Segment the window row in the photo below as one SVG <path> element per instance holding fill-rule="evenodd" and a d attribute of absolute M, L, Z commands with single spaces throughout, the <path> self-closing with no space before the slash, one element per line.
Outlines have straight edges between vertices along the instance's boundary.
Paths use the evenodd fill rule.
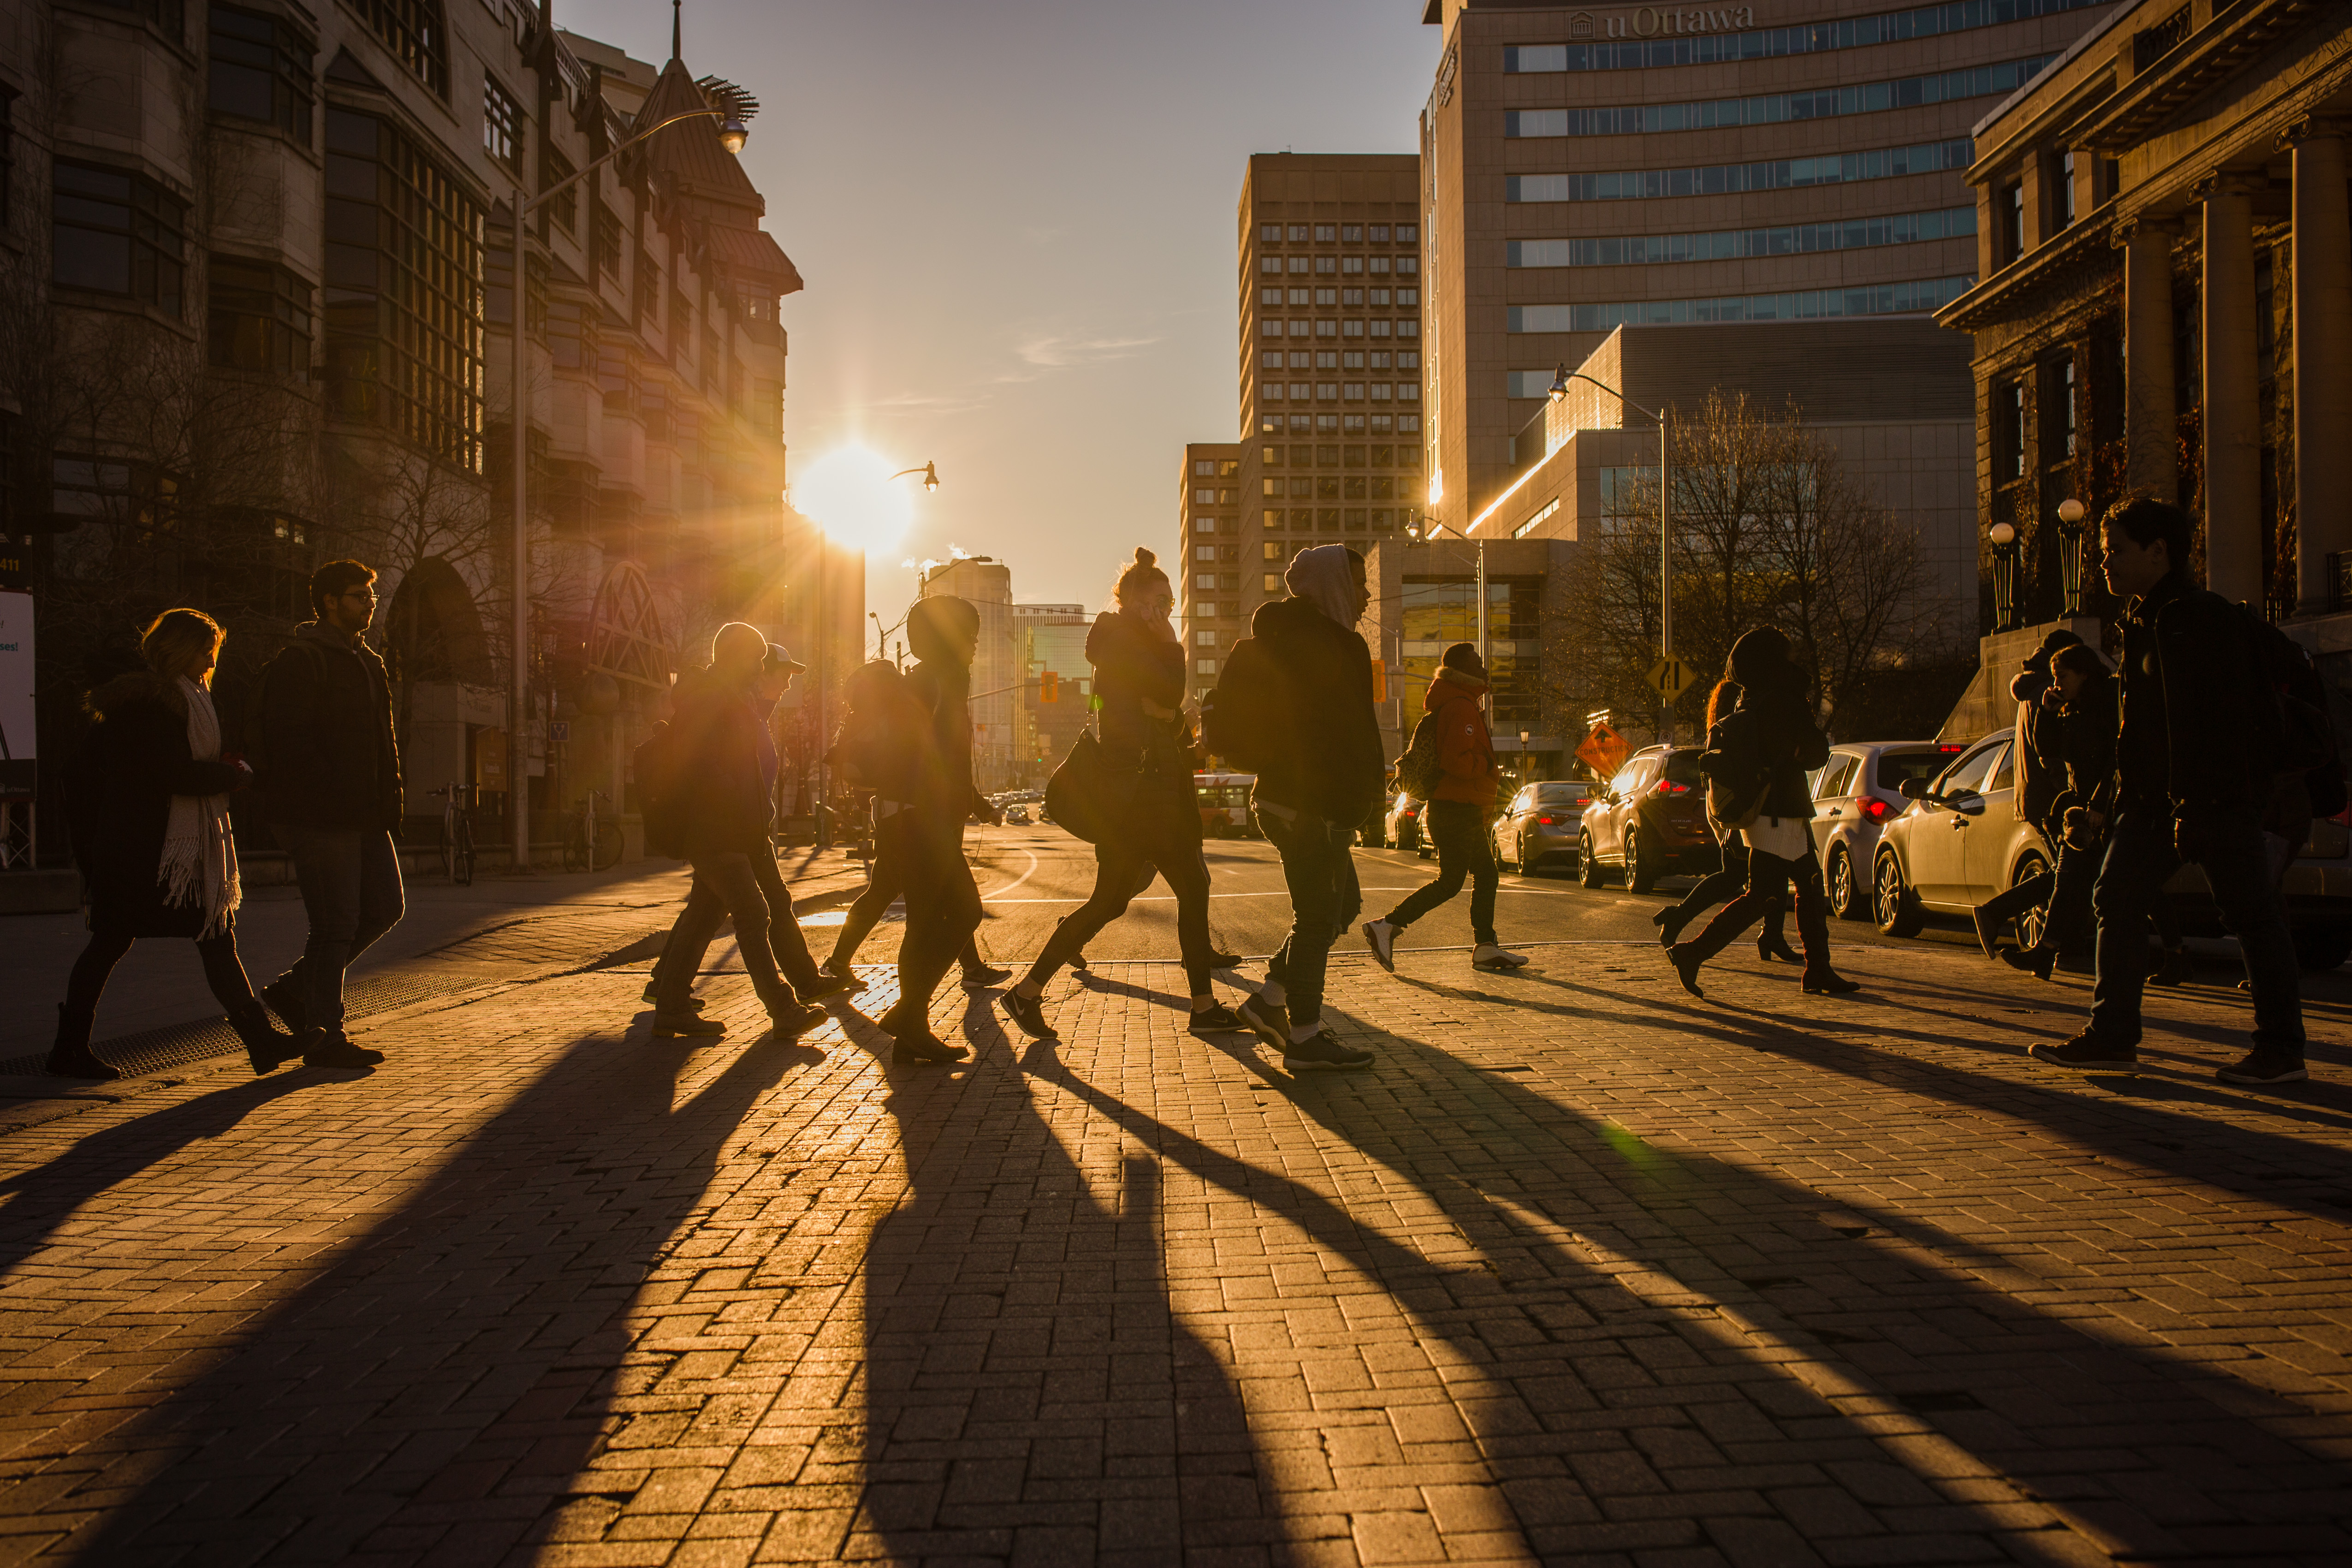
<path fill-rule="evenodd" d="M 1260 290 L 1259 304 L 1265 307 L 1332 307 L 1338 306 L 1386 308 L 1391 304 L 1391 291 L 1387 289 L 1291 289 L 1286 293 L 1281 288 L 1266 288 Z M 1408 305 L 1417 304 L 1418 289 L 1396 290 L 1396 301 Z"/>
<path fill-rule="evenodd" d="M 1870 287 L 1700 300 L 1643 301 L 1612 304 L 1515 306 L 1508 309 L 1508 331 L 1514 333 L 1604 331 L 1627 324 L 1678 324 L 1691 322 L 1799 320 L 1929 312 L 1942 308 L 1975 285 L 1973 275 Z"/>
<path fill-rule="evenodd" d="M 1867 16 L 1765 29 L 1752 29 L 1753 6 L 1711 14 L 1743 30 L 1666 38 L 1624 38 L 1562 44 L 1505 46 L 1503 69 L 1509 74 L 1661 68 L 1752 59 L 1841 49 L 1938 36 L 2067 13 L 2112 0 L 1948 0 L 1942 3 Z M 1571 31 L 1589 37 L 1591 22 L 1570 22 Z M 1612 34 L 1626 26 L 1622 18 L 1611 19 Z"/>
<path fill-rule="evenodd" d="M 1386 275 L 1393 268 L 1396 274 L 1411 276 L 1418 273 L 1418 258 L 1399 256 L 1392 260 L 1386 257 L 1288 257 L 1286 272 L 1295 275 Z M 1285 258 L 1263 255 L 1260 259 L 1260 273 L 1278 276 L 1286 271 Z"/>
<path fill-rule="evenodd" d="M 1422 453 L 1416 446 L 1297 446 L 1287 448 L 1288 466 L 1365 468 L 1368 460 L 1372 468 L 1400 466 L 1409 470 L 1418 470 Z M 1281 446 L 1262 447 L 1262 464 L 1276 468 L 1286 465 L 1286 448 Z"/>
<path fill-rule="evenodd" d="M 1972 140 L 1963 139 L 1854 153 L 1761 163 L 1599 174 L 1507 175 L 1506 200 L 1512 203 L 1641 199 L 1798 188 L 1965 168 L 1972 159 Z"/>
<path fill-rule="evenodd" d="M 215 111 L 274 126 L 307 147 L 310 143 L 314 97 L 311 67 L 314 40 L 282 18 L 213 5 L 209 12 L 207 104 Z"/>
<path fill-rule="evenodd" d="M 1675 103 L 1505 111 L 1505 137 L 1511 139 L 1573 137 L 1668 132 L 1780 123 L 1919 107 L 1969 98 L 2010 93 L 2037 75 L 2054 55 L 1949 71 L 1811 91 Z"/>
<path fill-rule="evenodd" d="M 1193 462 L 1192 472 L 1196 477 L 1208 478 L 1229 476 L 1238 471 L 1239 462 L 1235 459 L 1198 459 Z"/>
<path fill-rule="evenodd" d="M 1694 234 L 1572 239 L 1511 240 L 1507 243 L 1507 267 L 1516 268 L 1636 265 L 1783 256 L 1921 242 L 1974 235 L 1976 226 L 1975 207 L 1969 205 L 1933 211 L 1831 223 Z"/>
<path fill-rule="evenodd" d="M 1391 240 L 1390 225 L 1287 225 L 1266 223 L 1258 227 L 1261 243 L 1307 243 L 1311 237 L 1314 243 L 1360 243 L 1385 244 Z M 1394 226 L 1394 240 L 1402 245 L 1418 242 L 1417 225 L 1407 224 Z"/>
<path fill-rule="evenodd" d="M 1293 413 L 1286 416 L 1267 410 L 1260 415 L 1259 427 L 1261 436 L 1276 436 L 1286 430 L 1293 435 L 1345 433 L 1353 437 L 1368 432 L 1376 437 L 1391 434 L 1409 434 L 1421 430 L 1421 417 L 1416 414 L 1315 414 Z"/>
<path fill-rule="evenodd" d="M 1210 506 L 1221 504 L 1231 505 L 1236 500 L 1239 491 L 1235 489 L 1195 488 L 1192 492 L 1194 505 Z"/>
<path fill-rule="evenodd" d="M 1286 384 L 1289 401 L 1306 401 L 1309 399 L 1366 401 L 1368 386 L 1370 401 L 1391 401 L 1392 384 L 1395 402 L 1418 402 L 1421 395 L 1419 383 L 1291 383 L 1267 382 L 1260 385 L 1261 395 L 1267 401 L 1284 401 Z"/>
<path fill-rule="evenodd" d="M 165 188 L 138 174 L 59 160 L 53 164 L 52 277 L 58 285 L 132 300 L 176 317 L 183 313 L 187 205 Z"/>
<path fill-rule="evenodd" d="M 1397 498 L 1399 483 L 1410 486 L 1418 481 L 1409 479 L 1402 480 L 1385 475 L 1370 476 L 1352 475 L 1292 476 L 1286 479 L 1270 478 L 1263 481 L 1263 500 L 1390 500 Z"/>
<path fill-rule="evenodd" d="M 1413 319 L 1358 321 L 1290 319 L 1286 334 L 1292 338 L 1383 338 L 1417 339 L 1419 323 Z M 1284 321 L 1268 317 L 1262 321 L 1261 336 L 1276 340 L 1285 336 Z"/>
<path fill-rule="evenodd" d="M 1261 356 L 1261 369 L 1274 371 L 1286 369 L 1361 370 L 1367 368 L 1367 354 L 1361 351 L 1290 352 L 1286 367 L 1284 353 L 1271 350 Z M 1369 367 L 1379 371 L 1392 368 L 1410 370 L 1419 368 L 1420 353 L 1410 351 L 1392 354 L 1386 351 L 1372 351 L 1369 356 Z"/>
<path fill-rule="evenodd" d="M 1264 527 L 1268 531 L 1287 531 L 1295 532 L 1319 531 L 1390 531 L 1411 514 L 1389 509 L 1297 509 L 1267 510 L 1262 513 Z"/>

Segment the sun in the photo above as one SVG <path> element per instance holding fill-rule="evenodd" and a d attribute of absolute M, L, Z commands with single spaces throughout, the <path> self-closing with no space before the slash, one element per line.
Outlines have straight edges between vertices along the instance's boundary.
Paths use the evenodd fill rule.
<path fill-rule="evenodd" d="M 898 547 L 911 524 L 915 490 L 911 481 L 893 481 L 890 463 L 868 448 L 854 446 L 835 449 L 809 464 L 792 487 L 794 508 L 815 521 L 835 542 L 867 552 L 886 552 Z"/>

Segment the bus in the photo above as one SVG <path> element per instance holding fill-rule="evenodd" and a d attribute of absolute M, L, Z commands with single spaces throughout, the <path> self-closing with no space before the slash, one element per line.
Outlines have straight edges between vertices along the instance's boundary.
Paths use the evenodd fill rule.
<path fill-rule="evenodd" d="M 1249 809 L 1249 796 L 1256 775 L 1246 773 L 1200 772 L 1195 774 L 1196 794 L 1205 837 L 1259 837 Z"/>

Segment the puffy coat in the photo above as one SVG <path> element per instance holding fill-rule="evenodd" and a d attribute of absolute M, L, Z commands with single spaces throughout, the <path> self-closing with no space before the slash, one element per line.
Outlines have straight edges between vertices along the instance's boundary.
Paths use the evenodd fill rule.
<path fill-rule="evenodd" d="M 1285 701 L 1295 742 L 1260 770 L 1255 795 L 1280 805 L 1310 812 L 1335 825 L 1362 823 L 1381 797 L 1387 765 L 1373 704 L 1370 652 L 1360 635 L 1329 617 L 1307 600 L 1296 597 L 1263 604 L 1255 614 L 1251 629 L 1285 683 Z"/>
<path fill-rule="evenodd" d="M 386 671 L 380 657 L 359 637 L 348 637 L 314 621 L 298 626 L 293 641 L 272 658 L 262 677 L 255 745 L 262 803 L 270 820 L 308 826 L 395 830 L 403 814 L 403 782 Z"/>
<path fill-rule="evenodd" d="M 165 905 L 158 875 L 173 796 L 227 794 L 250 783 L 250 776 L 228 763 L 194 761 L 188 743 L 186 710 L 172 684 L 143 669 L 120 677 L 90 694 L 88 706 L 98 718 L 68 769 L 68 826 L 75 854 L 88 885 L 92 931 L 132 937 L 197 937 L 205 917 L 198 905 Z"/>
<path fill-rule="evenodd" d="M 1433 799 L 1491 806 L 1498 792 L 1499 770 L 1481 700 L 1489 689 L 1488 683 L 1443 667 L 1430 683 L 1423 700 L 1424 708 L 1442 726 L 1439 735 L 1440 780 L 1433 792 Z"/>

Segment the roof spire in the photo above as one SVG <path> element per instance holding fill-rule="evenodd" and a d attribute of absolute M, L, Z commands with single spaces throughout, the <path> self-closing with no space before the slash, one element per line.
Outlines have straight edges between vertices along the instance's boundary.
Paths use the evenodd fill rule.
<path fill-rule="evenodd" d="M 673 9 L 673 17 L 672 60 L 681 59 L 681 0 L 672 0 Z"/>

